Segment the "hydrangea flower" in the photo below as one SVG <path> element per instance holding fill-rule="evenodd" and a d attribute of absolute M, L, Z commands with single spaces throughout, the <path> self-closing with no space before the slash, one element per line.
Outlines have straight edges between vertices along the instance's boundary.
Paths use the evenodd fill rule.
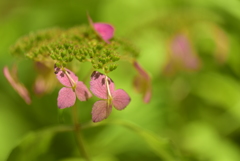
<path fill-rule="evenodd" d="M 133 64 L 135 69 L 137 70 L 138 74 L 134 79 L 134 82 L 133 83 L 135 88 L 138 92 L 143 94 L 143 102 L 148 103 L 150 102 L 152 93 L 151 86 L 151 79 L 147 72 L 140 66 L 138 62 L 134 61 Z"/>
<path fill-rule="evenodd" d="M 74 105 L 76 100 L 76 96 L 80 101 L 85 101 L 92 96 L 88 89 L 84 83 L 80 81 L 78 81 L 78 78 L 73 72 L 66 68 L 61 68 L 55 67 L 55 73 L 57 78 L 62 85 L 67 86 L 65 87 L 64 87 L 59 91 L 57 100 L 58 106 L 61 109 L 68 107 L 70 107 Z"/>
<path fill-rule="evenodd" d="M 17 68 L 18 67 L 14 66 L 11 72 L 9 71 L 8 67 L 5 66 L 3 69 L 4 76 L 5 76 L 8 81 L 11 85 L 24 100 L 27 104 L 30 104 L 31 103 L 31 99 L 29 93 L 27 89 L 23 84 L 19 82 L 17 75 Z"/>
<path fill-rule="evenodd" d="M 109 40 L 113 37 L 114 33 L 114 27 L 112 25 L 105 23 L 93 23 L 93 22 L 89 15 L 88 14 L 88 19 L 90 24 L 98 35 L 99 35 L 101 39 L 102 39 L 107 43 L 109 44 L 110 43 Z"/>
<path fill-rule="evenodd" d="M 119 89 L 115 90 L 115 86 L 114 83 L 111 78 L 99 72 L 95 71 L 91 74 L 90 89 L 91 90 L 93 94 L 102 99 L 94 103 L 92 111 L 92 118 L 93 122 L 99 122 L 108 117 L 112 110 L 112 106 L 113 106 L 118 110 L 122 110 L 130 103 L 131 99 L 127 93 L 122 89 Z"/>

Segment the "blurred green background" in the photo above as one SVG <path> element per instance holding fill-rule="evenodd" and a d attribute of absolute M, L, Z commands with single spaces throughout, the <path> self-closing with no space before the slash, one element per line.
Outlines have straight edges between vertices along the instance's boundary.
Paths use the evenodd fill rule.
<path fill-rule="evenodd" d="M 95 22 L 107 22 L 114 25 L 116 30 L 115 36 L 124 37 L 133 42 L 140 50 L 139 63 L 148 71 L 152 78 L 153 95 L 150 104 L 144 104 L 140 94 L 136 93 L 132 86 L 132 80 L 136 72 L 130 64 L 122 62 L 116 71 L 110 74 L 117 88 L 124 88 L 132 98 L 130 105 L 123 111 L 114 110 L 108 119 L 104 121 L 105 125 L 88 128 L 83 130 L 87 150 L 92 158 L 97 161 L 128 161 L 137 160 L 142 161 L 175 160 L 198 161 L 240 161 L 240 53 L 240 2 L 236 0 L 225 1 L 221 0 L 171 0 L 113 0 L 71 0 L 67 1 L 51 0 L 38 1 L 34 0 L 0 0 L 0 68 L 13 65 L 17 60 L 9 54 L 9 49 L 19 37 L 38 30 L 53 27 L 67 28 L 87 23 L 86 12 L 88 11 Z M 52 92 L 42 97 L 32 96 L 33 101 L 32 105 L 26 105 L 9 84 L 1 71 L 0 88 L 0 160 L 19 161 L 23 160 L 28 161 L 40 160 L 51 161 L 76 161 L 81 157 L 77 149 L 73 134 L 69 132 L 63 132 L 55 133 L 56 129 L 50 127 L 61 125 L 71 124 L 70 109 L 58 110 L 56 98 L 61 85 Z M 23 58 L 19 64 L 19 79 L 31 90 L 35 75 L 32 61 Z M 81 122 L 85 123 L 91 121 L 91 107 L 98 98 L 94 97 L 90 101 L 78 103 Z M 124 122 L 113 120 L 124 120 Z M 84 68 L 79 70 L 84 72 Z"/>

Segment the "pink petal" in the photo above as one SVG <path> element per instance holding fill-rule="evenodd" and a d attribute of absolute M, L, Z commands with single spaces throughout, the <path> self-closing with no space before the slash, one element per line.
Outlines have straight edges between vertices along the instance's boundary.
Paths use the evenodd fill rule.
<path fill-rule="evenodd" d="M 17 77 L 17 73 L 16 69 L 13 69 L 12 75 L 10 72 L 8 68 L 9 67 L 4 67 L 3 70 L 4 75 L 8 81 L 17 92 L 25 101 L 28 105 L 29 104 L 31 103 L 31 99 L 30 98 L 29 93 L 25 86 L 18 81 Z"/>
<path fill-rule="evenodd" d="M 75 90 L 78 99 L 81 101 L 85 101 L 89 98 L 93 96 L 92 95 L 89 91 L 85 84 L 82 82 L 81 81 L 77 82 L 76 92 Z"/>
<path fill-rule="evenodd" d="M 99 72 L 95 71 L 94 71 L 91 76 L 90 86 L 90 90 L 91 90 L 93 94 L 100 98 L 105 99 L 109 98 L 108 97 L 108 94 L 106 82 L 105 79 L 106 81 L 106 75 L 103 74 Z M 114 84 L 112 80 L 112 79 L 108 78 L 108 82 L 111 95 L 113 92 L 114 94 L 115 88 Z"/>
<path fill-rule="evenodd" d="M 101 38 L 107 43 L 110 43 L 109 40 L 110 39 L 113 37 L 114 33 L 114 27 L 112 25 L 105 23 L 93 23 L 93 22 L 90 16 L 88 14 L 88 20 L 90 24 Z"/>
<path fill-rule="evenodd" d="M 117 110 L 121 110 L 123 109 L 130 103 L 131 99 L 127 93 L 123 90 L 121 89 L 119 89 L 115 91 L 113 97 L 113 105 Z"/>
<path fill-rule="evenodd" d="M 109 40 L 110 39 L 112 38 L 114 34 L 114 30 L 113 26 L 109 25 L 111 24 L 103 23 L 94 23 L 94 25 L 93 25 L 95 30 L 96 30 L 99 35 L 106 43 L 110 43 Z"/>
<path fill-rule="evenodd" d="M 65 85 L 63 86 L 72 87 L 73 85 L 71 79 L 76 83 L 78 81 L 78 77 L 71 71 L 69 69 L 65 68 L 63 70 L 57 67 L 55 67 L 55 73 L 57 77 L 57 78 L 61 84 Z M 67 73 L 69 74 L 66 74 Z"/>
<path fill-rule="evenodd" d="M 102 120 L 107 118 L 111 112 L 112 108 L 112 105 L 108 105 L 107 101 L 105 100 L 100 100 L 96 102 L 95 102 L 93 106 L 92 113 L 92 120 L 93 122 L 97 122 L 102 121 Z"/>
<path fill-rule="evenodd" d="M 72 88 L 63 87 L 59 92 L 57 100 L 58 104 L 58 107 L 61 109 L 68 107 L 70 107 L 74 105 L 76 100 L 76 96 L 72 89 Z"/>

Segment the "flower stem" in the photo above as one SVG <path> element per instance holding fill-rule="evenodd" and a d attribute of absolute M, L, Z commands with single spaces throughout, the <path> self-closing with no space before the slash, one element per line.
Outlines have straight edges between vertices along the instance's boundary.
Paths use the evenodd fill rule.
<path fill-rule="evenodd" d="M 74 106 L 72 106 L 72 114 L 74 126 L 75 136 L 76 138 L 79 151 L 83 158 L 85 158 L 86 161 L 90 161 L 90 159 L 88 155 L 84 146 L 83 140 L 81 132 L 81 127 L 79 121 L 77 107 L 76 102 Z"/>

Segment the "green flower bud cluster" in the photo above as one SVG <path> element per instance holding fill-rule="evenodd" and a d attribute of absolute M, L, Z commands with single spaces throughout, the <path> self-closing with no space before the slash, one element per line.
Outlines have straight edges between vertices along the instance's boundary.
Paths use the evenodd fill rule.
<path fill-rule="evenodd" d="M 91 62 L 94 69 L 103 69 L 105 73 L 111 72 L 117 68 L 117 61 L 124 59 L 130 61 L 138 56 L 138 52 L 133 45 L 124 40 L 118 39 L 112 39 L 110 44 L 105 43 L 104 41 L 100 39 L 98 35 L 94 32 L 92 28 L 87 26 L 80 26 L 78 27 L 74 27 L 66 30 L 58 28 L 49 29 L 30 34 L 26 36 L 19 39 L 13 47 L 12 45 L 11 52 L 14 55 L 21 56 L 25 56 L 35 61 L 43 62 L 49 61 L 53 61 L 58 66 L 65 66 L 71 62 L 75 59 L 81 62 Z"/>

